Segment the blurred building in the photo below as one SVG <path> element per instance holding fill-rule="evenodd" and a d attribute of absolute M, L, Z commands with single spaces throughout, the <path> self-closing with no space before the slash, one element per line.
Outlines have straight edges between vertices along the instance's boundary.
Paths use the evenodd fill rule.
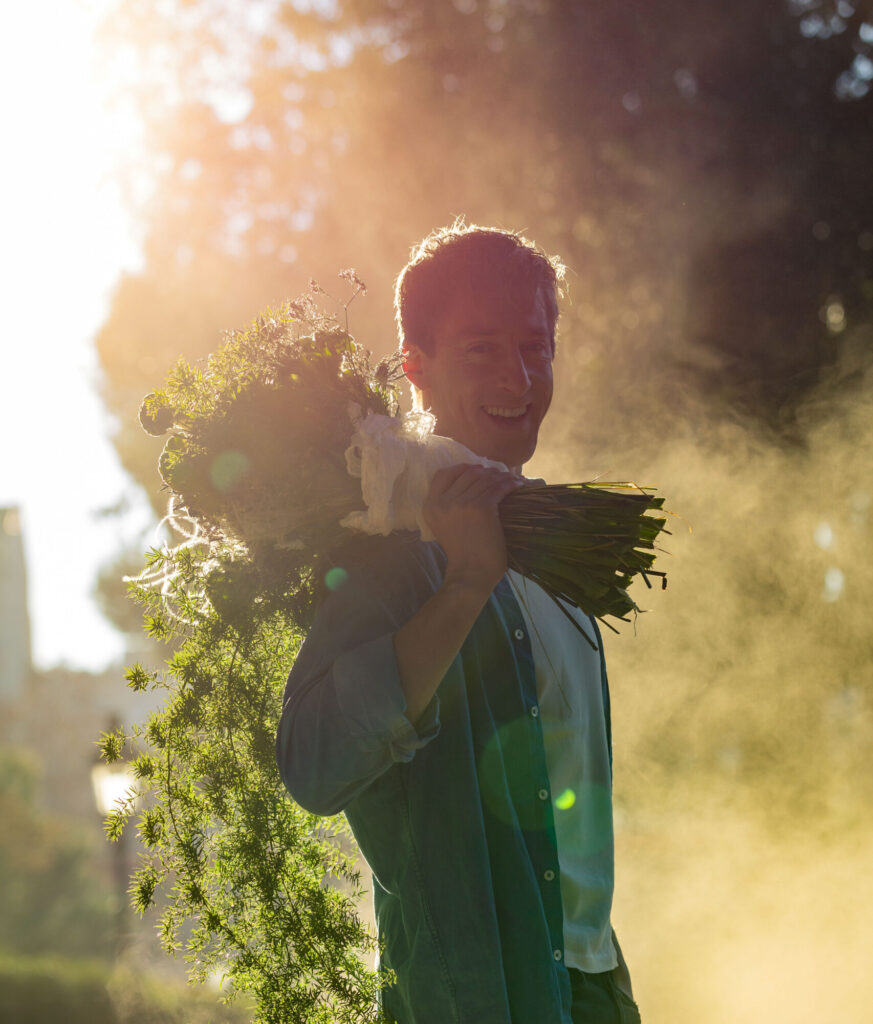
<path fill-rule="evenodd" d="M 0 745 L 21 749 L 33 754 L 41 769 L 41 803 L 46 810 L 61 816 L 82 819 L 95 826 L 99 821 L 91 786 L 91 769 L 97 758 L 96 739 L 115 722 L 128 724 L 148 716 L 147 702 L 127 688 L 121 663 L 100 673 L 80 672 L 61 666 L 38 672 L 32 665 L 31 633 L 27 602 L 27 571 L 19 509 L 0 507 Z"/>
<path fill-rule="evenodd" d="M 92 784 L 92 770 L 98 761 L 97 741 L 101 733 L 121 724 L 128 726 L 147 717 L 158 698 L 133 693 L 124 682 L 124 662 L 98 673 L 77 671 L 61 664 L 45 671 L 33 667 L 27 600 L 27 564 L 23 545 L 21 517 L 17 508 L 0 508 L 0 753 L 23 761 L 37 773 L 36 812 L 86 844 L 92 877 L 103 882 L 107 892 L 115 892 L 119 909 L 126 906 L 126 881 L 141 847 L 132 829 L 121 843 L 107 843 Z M 147 965 L 151 972 L 184 977 L 184 965 L 166 957 L 155 940 L 154 917 L 139 919 L 128 910 L 118 910 L 119 937 L 123 932 L 125 954 L 141 970 Z M 124 661 L 156 659 L 158 648 L 142 646 Z"/>
<path fill-rule="evenodd" d="M 17 507 L 0 507 L 0 702 L 7 704 L 15 701 L 21 696 L 31 671 L 31 641 L 27 597 L 26 565 L 22 539 L 20 514 Z"/>

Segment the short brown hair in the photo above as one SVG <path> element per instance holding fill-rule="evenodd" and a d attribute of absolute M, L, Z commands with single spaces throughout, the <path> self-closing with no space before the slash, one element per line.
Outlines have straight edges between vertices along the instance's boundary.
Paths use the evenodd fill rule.
<path fill-rule="evenodd" d="M 559 312 L 558 299 L 566 270 L 560 259 L 547 253 L 519 233 L 467 224 L 459 217 L 452 225 L 432 231 L 418 246 L 412 248 L 410 260 L 396 279 L 394 305 L 400 350 L 405 350 L 412 344 L 429 354 L 433 352 L 432 327 L 448 296 L 461 280 L 471 280 L 475 284 L 498 276 L 513 288 L 542 288 L 553 341 Z"/>

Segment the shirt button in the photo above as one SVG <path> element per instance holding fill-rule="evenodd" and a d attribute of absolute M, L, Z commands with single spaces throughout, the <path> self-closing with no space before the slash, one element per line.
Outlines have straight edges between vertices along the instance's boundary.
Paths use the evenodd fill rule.
<path fill-rule="evenodd" d="M 544 801 L 548 799 L 549 794 L 547 789 L 543 788 L 538 791 L 538 796 L 540 800 Z"/>
<path fill-rule="evenodd" d="M 562 953 L 560 949 L 555 949 L 553 954 L 555 961 L 562 961 Z"/>
<path fill-rule="evenodd" d="M 535 705 L 530 708 L 530 713 L 532 717 L 537 718 L 539 714 L 539 707 Z"/>
<path fill-rule="evenodd" d="M 523 629 L 518 628 L 514 631 L 514 635 L 517 640 L 522 640 L 525 636 Z"/>
<path fill-rule="evenodd" d="M 543 877 L 546 881 L 550 881 L 554 880 L 555 876 L 555 872 L 551 869 L 547 869 L 544 873 Z"/>

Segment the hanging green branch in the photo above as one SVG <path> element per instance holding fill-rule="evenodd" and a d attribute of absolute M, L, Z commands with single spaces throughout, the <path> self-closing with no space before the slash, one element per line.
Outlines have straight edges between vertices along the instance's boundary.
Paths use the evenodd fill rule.
<path fill-rule="evenodd" d="M 354 859 L 340 846 L 347 834 L 343 819 L 318 820 L 287 799 L 275 768 L 274 739 L 285 677 L 302 637 L 293 626 L 294 598 L 263 613 L 254 610 L 244 628 L 227 622 L 214 610 L 191 610 L 184 590 L 204 584 L 210 572 L 205 555 L 187 548 L 178 559 L 166 556 L 164 565 L 180 572 L 163 597 L 140 583 L 133 587 L 169 640 L 182 641 L 162 673 L 150 673 L 137 664 L 128 671 L 128 683 L 134 690 L 164 690 L 165 705 L 132 733 L 140 752 L 132 763 L 143 805 L 137 812 L 132 802 L 109 819 L 107 832 L 116 838 L 125 824 L 135 821 L 147 853 L 129 888 L 134 906 L 141 914 L 154 906 L 161 889 L 160 938 L 167 953 L 185 952 L 192 979 L 201 982 L 214 973 L 226 977 L 228 997 L 243 991 L 255 996 L 259 1023 L 376 1021 L 377 977 L 364 966 L 362 956 L 372 954 L 375 942 L 355 911 L 362 890 Z M 107 761 L 121 754 L 118 734 L 106 736 L 101 745 Z M 189 619 L 170 618 L 164 606 L 168 599 L 185 609 Z"/>

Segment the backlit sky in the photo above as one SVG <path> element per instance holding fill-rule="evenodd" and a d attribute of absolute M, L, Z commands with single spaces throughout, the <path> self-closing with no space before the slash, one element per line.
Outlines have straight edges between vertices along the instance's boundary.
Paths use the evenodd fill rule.
<path fill-rule="evenodd" d="M 97 669 L 124 656 L 120 637 L 101 615 L 91 595 L 95 573 L 127 539 L 137 539 L 151 522 L 146 502 L 121 469 L 107 436 L 112 426 L 95 389 L 97 363 L 92 340 L 106 312 L 111 289 L 123 269 L 137 266 L 137 247 L 111 172 L 122 162 L 137 159 L 137 123 L 106 103 L 114 85 L 101 71 L 92 34 L 108 0 L 33 0 L 5 8 L 0 35 L 0 100 L 5 141 L 0 181 L 0 253 L 3 267 L 2 354 L 0 377 L 0 506 L 20 504 L 29 578 L 29 602 L 35 663 L 41 668 L 63 662 L 73 667 Z M 98 517 L 97 510 L 122 503 L 128 510 L 118 517 Z"/>

